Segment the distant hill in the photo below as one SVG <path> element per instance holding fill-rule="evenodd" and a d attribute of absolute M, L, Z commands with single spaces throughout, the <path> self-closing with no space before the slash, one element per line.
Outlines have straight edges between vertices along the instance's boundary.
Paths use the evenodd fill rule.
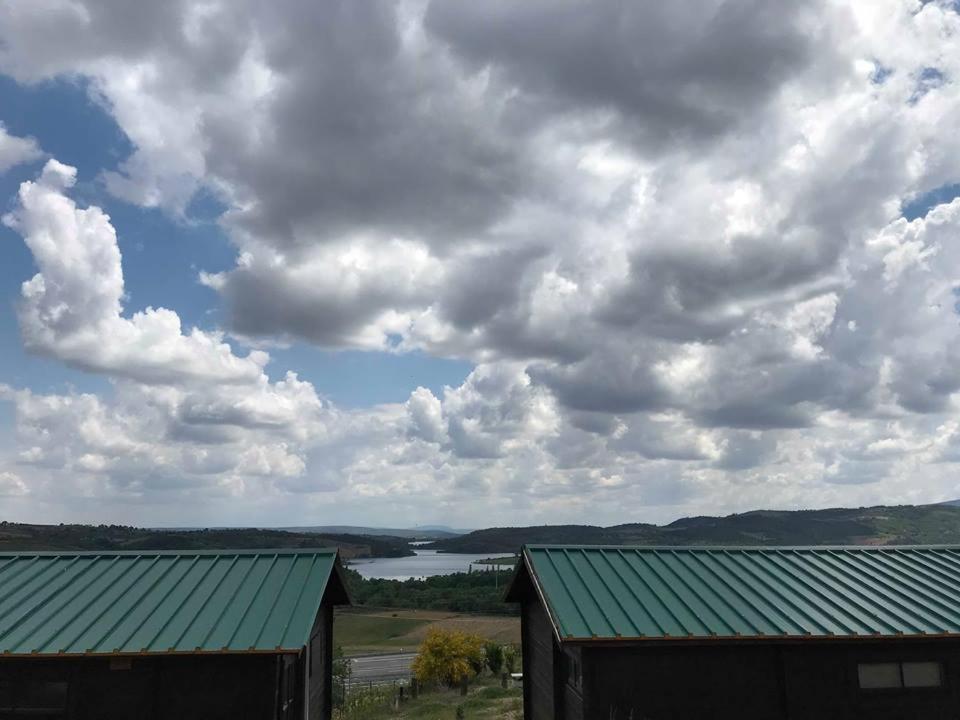
<path fill-rule="evenodd" d="M 370 536 L 386 536 L 416 540 L 437 539 L 455 537 L 461 533 L 445 527 L 436 527 L 428 526 L 406 529 L 366 527 L 360 526 L 316 526 L 282 527 L 277 529 L 289 532 L 326 534 L 331 533 Z"/>
<path fill-rule="evenodd" d="M 674 545 L 794 545 L 865 544 L 876 545 L 899 544 L 960 544 L 960 507 L 946 504 L 918 506 L 887 506 L 791 511 L 755 511 L 721 517 L 700 516 L 680 519 L 664 526 L 648 524 L 626 524 L 608 527 L 581 525 L 540 526 L 484 529 L 456 537 L 439 540 L 426 546 L 444 552 L 473 553 L 498 553 L 515 552 L 522 544 L 537 543 Z"/>
<path fill-rule="evenodd" d="M 414 555 L 406 538 L 355 534 L 295 532 L 250 528 L 229 528 L 186 530 L 147 529 L 115 525 L 36 525 L 0 522 L 0 551 L 41 550 L 102 550 L 106 551 L 129 550 L 184 550 L 324 547 L 338 546 L 345 558 L 366 557 L 400 557 Z"/>

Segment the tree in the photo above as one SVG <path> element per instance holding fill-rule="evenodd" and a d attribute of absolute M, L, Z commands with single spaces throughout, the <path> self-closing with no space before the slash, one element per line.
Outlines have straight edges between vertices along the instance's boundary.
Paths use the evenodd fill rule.
<path fill-rule="evenodd" d="M 484 666 L 483 639 L 476 635 L 457 631 L 435 629 L 428 632 L 412 665 L 413 672 L 418 681 L 425 683 L 435 682 L 455 687 L 475 676 L 480 668 Z"/>
<path fill-rule="evenodd" d="M 500 675 L 504 660 L 504 649 L 498 643 L 492 642 L 487 642 L 484 649 L 486 664 L 492 673 L 496 678 Z"/>

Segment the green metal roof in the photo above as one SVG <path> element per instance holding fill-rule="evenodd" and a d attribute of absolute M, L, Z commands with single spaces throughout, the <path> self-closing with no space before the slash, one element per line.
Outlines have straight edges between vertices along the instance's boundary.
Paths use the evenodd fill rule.
<path fill-rule="evenodd" d="M 525 571 L 547 606 L 559 640 L 733 638 L 841 638 L 960 635 L 960 547 L 691 548 L 527 546 L 515 586 Z M 507 597 L 517 599 L 516 588 Z"/>
<path fill-rule="evenodd" d="M 336 549 L 302 550 L 64 553 L 25 552 L 0 554 L 0 653 L 22 655 L 262 652 L 297 651 L 308 642 L 310 631 L 329 583 L 333 602 L 346 601 Z"/>

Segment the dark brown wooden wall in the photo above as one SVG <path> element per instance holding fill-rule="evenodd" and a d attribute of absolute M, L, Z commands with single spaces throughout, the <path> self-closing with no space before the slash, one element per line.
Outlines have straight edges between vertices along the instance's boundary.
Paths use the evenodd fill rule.
<path fill-rule="evenodd" d="M 774 647 L 753 648 L 746 652 L 730 646 L 705 649 L 694 647 L 671 647 L 662 645 L 657 647 L 634 649 L 618 647 L 584 649 L 582 657 L 585 705 L 584 718 L 610 720 L 675 720 L 709 718 L 736 718 L 740 720 L 776 720 L 782 717 Z"/>
<path fill-rule="evenodd" d="M 324 605 L 319 613 L 311 633 L 308 667 L 309 699 L 309 720 L 330 720 L 332 713 L 332 696 L 327 684 L 329 672 L 325 668 L 332 668 L 332 605 Z"/>
<path fill-rule="evenodd" d="M 960 642 L 953 639 L 921 642 L 908 641 L 826 645 L 789 646 L 783 648 L 782 657 L 785 689 L 791 719 L 869 718 L 873 720 L 919 720 L 960 718 Z M 946 674 L 944 688 L 886 691 L 859 691 L 857 677 L 857 663 L 864 662 L 905 661 L 942 661 Z"/>
<path fill-rule="evenodd" d="M 525 720 L 557 720 L 560 716 L 555 714 L 555 694 L 558 689 L 555 685 L 556 671 L 556 651 L 552 627 L 547 615 L 541 604 L 537 601 L 523 602 L 522 611 L 524 694 L 525 708 Z"/>
<path fill-rule="evenodd" d="M 697 720 L 701 718 L 736 718 L 740 720 L 942 720 L 960 718 L 960 644 L 956 641 L 921 642 L 880 641 L 861 643 L 803 643 L 793 644 L 653 645 L 645 647 L 584 647 L 584 717 L 588 720 Z M 889 660 L 935 660 L 944 663 L 947 677 L 944 688 L 894 691 L 860 691 L 857 682 L 857 663 Z"/>
<path fill-rule="evenodd" d="M 277 656 L 252 654 L 228 656 L 135 657 L 131 661 L 129 669 L 111 669 L 108 658 L 17 659 L 0 658 L 0 679 L 19 684 L 41 681 L 68 682 L 67 713 L 64 720 L 244 720 L 274 720 L 277 696 Z"/>

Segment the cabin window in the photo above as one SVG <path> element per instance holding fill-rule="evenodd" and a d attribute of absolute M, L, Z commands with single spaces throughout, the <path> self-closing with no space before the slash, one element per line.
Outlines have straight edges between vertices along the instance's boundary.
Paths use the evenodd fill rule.
<path fill-rule="evenodd" d="M 859 687 L 866 690 L 883 689 L 924 688 L 933 688 L 943 686 L 943 668 L 941 663 L 933 661 L 910 662 L 859 663 L 858 668 Z"/>
<path fill-rule="evenodd" d="M 902 670 L 904 686 L 909 688 L 914 687 L 918 688 L 929 687 L 940 687 L 943 681 L 942 674 L 943 676 L 941 663 L 937 662 L 904 662 L 902 665 Z"/>

